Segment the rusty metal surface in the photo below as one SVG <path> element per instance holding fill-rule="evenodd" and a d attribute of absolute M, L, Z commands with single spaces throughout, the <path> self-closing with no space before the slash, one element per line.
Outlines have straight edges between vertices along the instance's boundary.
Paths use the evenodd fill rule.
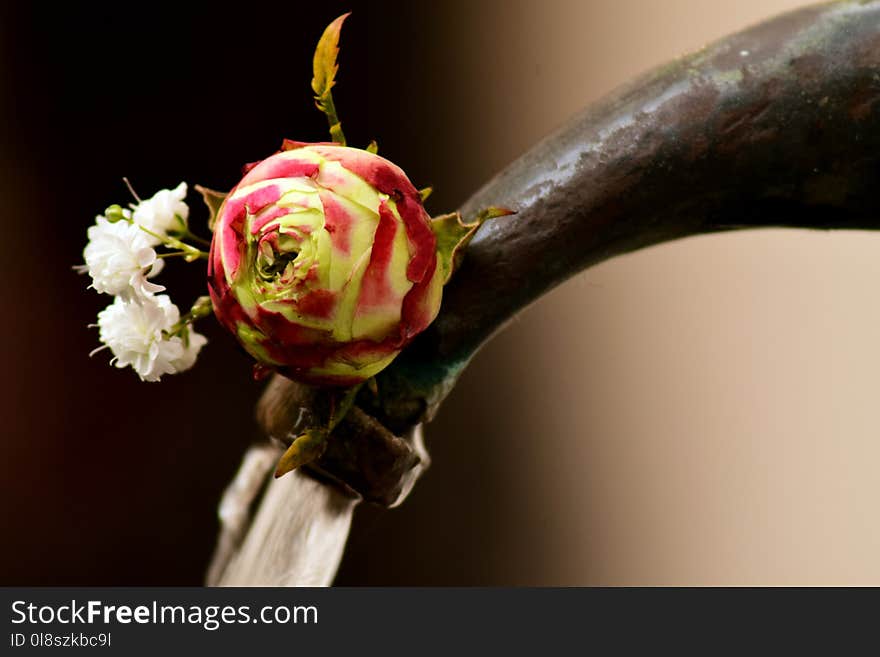
<path fill-rule="evenodd" d="M 801 9 L 745 30 L 651 72 L 581 113 L 486 184 L 461 208 L 466 216 L 490 204 L 515 208 L 519 214 L 485 224 L 469 247 L 463 265 L 446 289 L 440 317 L 378 377 L 381 404 L 358 400 L 385 436 L 354 458 L 336 449 L 333 463 L 320 465 L 336 479 L 350 482 L 368 469 L 375 484 L 369 495 L 381 502 L 381 486 L 393 486 L 401 456 L 387 436 L 401 435 L 432 415 L 476 350 L 515 314 L 551 288 L 592 264 L 650 245 L 695 234 L 765 226 L 876 229 L 880 221 L 880 2 L 840 2 Z"/>

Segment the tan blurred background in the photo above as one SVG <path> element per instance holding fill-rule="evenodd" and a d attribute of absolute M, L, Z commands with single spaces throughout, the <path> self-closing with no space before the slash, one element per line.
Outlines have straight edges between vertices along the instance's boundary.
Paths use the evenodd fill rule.
<path fill-rule="evenodd" d="M 214 506 L 255 432 L 251 409 L 261 389 L 249 380 L 249 363 L 217 327 L 205 327 L 211 343 L 194 371 L 152 387 L 87 356 L 97 337 L 85 327 L 105 303 L 73 275 L 92 216 L 124 193 L 118 177 L 128 175 L 142 191 L 189 181 L 226 189 L 235 183 L 239 165 L 271 153 L 280 138 L 323 139 L 323 123 L 309 105 L 308 66 L 314 41 L 327 21 L 355 5 L 344 35 L 337 100 L 349 138 L 361 144 L 376 136 L 384 154 L 404 166 L 418 185 L 436 184 L 429 210 L 438 213 L 460 204 L 475 188 L 577 110 L 645 70 L 772 14 L 803 4 L 795 0 L 589 0 L 405 2 L 328 2 L 320 6 L 280 5 L 271 12 L 273 27 L 286 24 L 290 38 L 260 41 L 256 66 L 250 46 L 266 29 L 266 10 L 257 2 L 243 6 L 235 21 L 180 5 L 171 16 L 127 2 L 107 11 L 79 5 L 45 14 L 24 5 L 0 8 L 0 84 L 3 88 L 0 191 L 11 236 L 0 241 L 4 318 L 0 333 L 7 376 L 0 400 L 4 439 L 0 441 L 0 584 L 198 584 L 217 531 Z M 399 510 L 360 509 L 337 583 L 423 585 L 880 584 L 880 404 L 880 235 L 762 231 L 683 240 L 622 257 L 587 271 L 541 300 L 479 354 L 427 433 L 435 464 Z M 204 290 L 201 281 L 171 267 L 166 281 L 180 304 Z M 217 47 L 231 34 L 237 47 Z M 107 35 L 124 35 L 125 49 Z"/>
<path fill-rule="evenodd" d="M 428 435 L 437 457 L 433 477 L 444 478 L 457 454 L 447 443 L 492 442 L 479 452 L 485 462 L 462 469 L 460 483 L 477 500 L 459 511 L 491 517 L 489 530 L 474 519 L 475 549 L 485 549 L 486 533 L 495 539 L 483 560 L 486 580 L 494 583 L 616 585 L 689 584 L 880 584 L 880 403 L 880 235 L 771 230 L 683 240 L 619 258 L 583 273 L 539 302 L 478 355 Z M 461 160 L 471 179 L 484 179 L 578 109 L 646 69 L 775 13 L 804 4 L 795 0 L 592 0 L 459 3 L 449 15 L 463 32 L 443 56 L 453 57 L 464 80 L 451 85 L 452 133 L 484 146 Z M 468 553 L 468 536 L 459 534 L 450 559 Z M 449 517 L 441 502 L 420 512 Z"/>

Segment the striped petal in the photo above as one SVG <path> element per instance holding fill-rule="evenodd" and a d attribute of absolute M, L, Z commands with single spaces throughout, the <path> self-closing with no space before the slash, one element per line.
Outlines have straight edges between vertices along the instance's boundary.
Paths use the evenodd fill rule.
<path fill-rule="evenodd" d="M 411 339 L 430 324 L 439 310 L 442 291 L 442 272 L 436 256 L 436 239 L 418 193 L 399 167 L 368 151 L 328 144 L 306 144 L 286 141 L 281 152 L 251 166 L 218 210 L 209 263 L 209 288 L 217 317 L 258 362 L 303 382 L 330 385 L 353 385 L 382 371 Z"/>

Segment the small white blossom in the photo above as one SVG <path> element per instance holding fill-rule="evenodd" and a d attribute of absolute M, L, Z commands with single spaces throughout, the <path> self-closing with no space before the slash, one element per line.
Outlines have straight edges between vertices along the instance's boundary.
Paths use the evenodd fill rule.
<path fill-rule="evenodd" d="M 110 348 L 114 356 L 112 363 L 119 368 L 131 366 L 144 381 L 157 381 L 165 374 L 179 373 L 192 367 L 201 348 L 208 340 L 189 327 L 187 342 L 178 336 L 169 337 L 162 332 L 169 331 L 181 318 L 177 306 L 172 303 L 167 295 L 158 295 L 127 302 L 119 297 L 97 316 L 101 342 Z"/>
<path fill-rule="evenodd" d="M 126 300 L 151 294 L 164 290 L 163 286 L 152 283 L 147 280 L 160 272 L 164 263 L 157 255 L 151 245 L 150 236 L 138 227 L 123 220 L 112 223 L 100 215 L 95 225 L 89 228 L 88 233 L 89 242 L 84 251 L 85 266 L 78 267 L 80 271 L 87 271 L 92 279 L 92 286 L 97 292 L 120 296 Z"/>
<path fill-rule="evenodd" d="M 157 235 L 166 236 L 170 232 L 182 232 L 186 227 L 186 222 L 188 218 L 189 208 L 184 201 L 187 191 L 187 184 L 183 181 L 174 190 L 162 189 L 152 197 L 137 204 L 134 208 L 133 218 L 136 223 Z M 152 245 L 159 244 L 160 240 L 147 234 Z"/>

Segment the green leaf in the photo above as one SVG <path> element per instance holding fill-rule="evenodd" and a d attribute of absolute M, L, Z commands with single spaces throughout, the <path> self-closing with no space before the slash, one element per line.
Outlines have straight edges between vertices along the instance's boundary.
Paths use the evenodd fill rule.
<path fill-rule="evenodd" d="M 339 52 L 338 43 L 343 21 L 350 15 L 350 11 L 335 19 L 325 30 L 317 44 L 313 59 L 313 77 L 311 84 L 317 108 L 327 116 L 330 127 L 331 138 L 336 142 L 342 145 L 347 144 L 337 115 L 331 90 L 335 83 L 335 77 L 338 71 L 337 58 Z"/>
<path fill-rule="evenodd" d="M 431 225 L 437 239 L 437 251 L 441 266 L 441 272 L 443 283 L 447 283 L 455 270 L 460 266 L 464 249 L 473 237 L 477 230 L 485 221 L 498 217 L 514 214 L 514 211 L 499 207 L 490 207 L 481 211 L 472 222 L 465 223 L 458 212 L 442 215 L 432 219 Z"/>
<path fill-rule="evenodd" d="M 208 208 L 209 212 L 208 227 L 213 232 L 217 217 L 220 209 L 228 194 L 209 189 L 200 185 L 195 185 L 195 189 L 201 194 L 204 202 Z"/>
<path fill-rule="evenodd" d="M 432 186 L 428 186 L 419 190 L 419 194 L 423 203 L 430 197 L 434 190 Z"/>
<path fill-rule="evenodd" d="M 368 145 L 365 150 L 370 153 L 373 154 L 377 154 L 379 149 L 376 140 L 371 140 L 371 141 Z"/>
<path fill-rule="evenodd" d="M 278 462 L 274 476 L 278 478 L 295 469 L 312 462 L 320 457 L 326 447 L 327 434 L 326 430 L 316 428 L 307 430 L 296 438 L 287 449 Z"/>
<path fill-rule="evenodd" d="M 316 96 L 321 96 L 335 84 L 335 76 L 338 70 L 337 62 L 336 62 L 339 50 L 338 45 L 342 24 L 351 12 L 349 12 L 340 16 L 328 25 L 318 43 L 313 58 L 313 71 L 312 88 Z"/>

